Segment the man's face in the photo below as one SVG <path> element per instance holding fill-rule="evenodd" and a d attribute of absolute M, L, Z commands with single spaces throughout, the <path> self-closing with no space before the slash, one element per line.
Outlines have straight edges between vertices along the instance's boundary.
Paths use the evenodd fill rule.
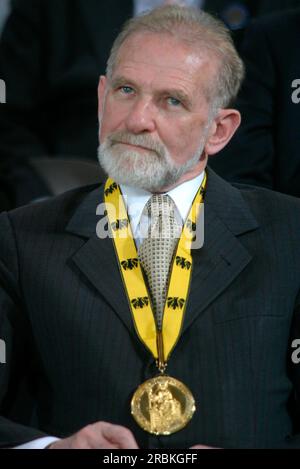
<path fill-rule="evenodd" d="M 135 185 L 153 191 L 176 185 L 199 174 L 205 167 L 207 158 L 204 151 L 205 141 L 208 131 L 208 124 L 210 109 L 205 92 L 216 74 L 216 60 L 209 59 L 207 54 L 183 43 L 167 34 L 139 33 L 131 36 L 121 45 L 111 80 L 102 78 L 99 89 L 100 129 L 100 138 L 101 144 L 99 154 L 101 164 L 117 182 Z"/>

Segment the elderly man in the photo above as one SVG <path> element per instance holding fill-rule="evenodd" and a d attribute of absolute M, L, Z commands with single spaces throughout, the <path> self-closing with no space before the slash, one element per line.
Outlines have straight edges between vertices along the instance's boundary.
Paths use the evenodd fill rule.
<path fill-rule="evenodd" d="M 243 75 L 243 66 L 223 25 L 205 13 L 170 5 L 129 21 L 114 43 L 108 63 L 106 77 L 101 77 L 99 87 L 100 140 L 99 160 L 109 176 L 105 185 L 75 190 L 49 201 L 2 215 L 0 219 L 0 312 L 1 338 L 6 343 L 6 363 L 1 365 L 1 403 L 0 439 L 3 446 L 66 448 L 113 448 L 262 447 L 297 446 L 299 439 L 295 432 L 296 401 L 299 396 L 299 372 L 297 366 L 297 333 L 299 326 L 300 251 L 298 238 L 300 230 L 299 201 L 263 189 L 231 186 L 206 168 L 208 157 L 224 147 L 240 123 L 240 114 L 230 107 Z M 29 382 L 27 413 L 18 401 L 16 388 Z"/>

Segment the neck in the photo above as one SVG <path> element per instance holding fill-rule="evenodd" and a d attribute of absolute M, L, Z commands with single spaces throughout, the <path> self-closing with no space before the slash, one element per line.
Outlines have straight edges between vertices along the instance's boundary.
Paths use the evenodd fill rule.
<path fill-rule="evenodd" d="M 164 187 L 157 191 L 154 192 L 157 193 L 165 193 L 186 182 L 195 178 L 201 174 L 205 169 L 206 165 L 206 160 L 205 163 L 201 162 L 198 162 L 201 164 L 197 164 L 197 166 L 180 177 L 180 178 L 177 182 L 173 184 L 168 186 L 164 186 Z"/>

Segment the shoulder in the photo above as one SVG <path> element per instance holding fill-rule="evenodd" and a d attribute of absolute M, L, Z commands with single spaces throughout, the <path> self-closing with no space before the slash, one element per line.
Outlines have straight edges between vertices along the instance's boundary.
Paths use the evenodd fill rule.
<path fill-rule="evenodd" d="M 252 220 L 252 225 L 258 225 L 262 227 L 276 227 L 278 233 L 282 232 L 282 226 L 298 230 L 297 237 L 300 232 L 300 199 L 295 197 L 257 186 L 240 183 L 230 183 L 219 176 L 209 167 L 207 168 L 208 180 L 205 201 L 209 208 L 213 211 L 227 224 L 230 219 L 238 229 L 239 225 L 245 226 L 245 220 Z"/>
<path fill-rule="evenodd" d="M 239 191 L 244 200 L 246 201 L 255 217 L 264 224 L 267 221 L 279 221 L 283 223 L 288 221 L 300 226 L 300 199 L 295 197 L 261 187 L 245 184 L 233 183 L 232 187 Z"/>
<path fill-rule="evenodd" d="M 31 204 L 8 212 L 0 215 L 0 223 L 5 218 L 9 220 L 14 230 L 19 231 L 19 230 L 42 231 L 46 231 L 51 232 L 64 230 L 70 220 L 76 211 L 90 194 L 95 192 L 101 194 L 101 185 L 90 185 L 69 191 L 58 196 L 49 198 L 47 200 Z M 97 205 L 95 202 L 95 211 Z"/>

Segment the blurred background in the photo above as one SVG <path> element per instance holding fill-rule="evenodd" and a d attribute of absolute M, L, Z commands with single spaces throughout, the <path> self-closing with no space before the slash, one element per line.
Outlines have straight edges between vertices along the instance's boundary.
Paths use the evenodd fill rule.
<path fill-rule="evenodd" d="M 181 3 L 204 9 L 221 19 L 232 32 L 233 40 L 245 61 L 247 72 L 245 84 L 235 105 L 243 112 L 244 122 L 237 136 L 227 149 L 211 160 L 211 167 L 228 180 L 256 184 L 300 196 L 300 171 L 299 140 L 300 104 L 296 109 L 290 98 L 291 78 L 300 78 L 300 62 L 299 58 L 300 26 L 299 0 L 253 0 L 245 1 L 205 0 L 168 1 L 158 0 L 0 0 L 0 78 L 6 82 L 6 104 L 0 104 L 0 210 L 7 210 L 51 196 L 80 185 L 96 182 L 104 178 L 97 162 L 98 132 L 97 111 L 97 87 L 99 76 L 105 72 L 106 61 L 113 41 L 124 21 L 130 17 L 163 3 Z M 278 121 L 278 114 L 284 111 L 285 118 Z M 284 79 L 283 69 L 290 72 Z M 288 148 L 295 139 L 295 148 Z"/>

